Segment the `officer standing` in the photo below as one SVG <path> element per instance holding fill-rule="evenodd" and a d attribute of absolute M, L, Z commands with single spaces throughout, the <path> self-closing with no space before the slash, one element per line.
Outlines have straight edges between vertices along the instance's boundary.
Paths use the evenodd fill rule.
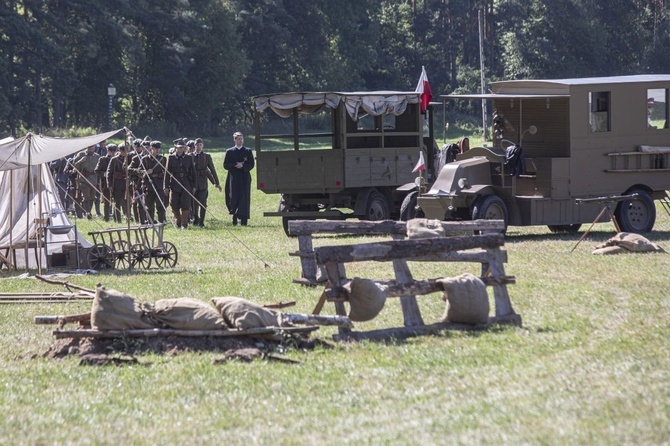
<path fill-rule="evenodd" d="M 142 223 L 146 222 L 146 214 L 140 200 L 143 200 L 141 182 L 144 175 L 144 171 L 141 160 L 145 155 L 149 154 L 150 139 L 147 137 L 135 148 L 135 152 L 128 156 L 128 173 L 130 176 L 130 192 L 127 197 L 132 200 L 132 208 L 135 221 Z"/>
<path fill-rule="evenodd" d="M 95 171 L 97 173 L 99 189 L 103 200 L 103 207 L 104 221 L 108 222 L 111 216 L 112 196 L 110 188 L 107 181 L 106 175 L 107 169 L 111 160 L 114 156 L 117 148 L 117 144 L 108 144 L 106 147 L 106 155 L 99 158 Z"/>
<path fill-rule="evenodd" d="M 67 159 L 63 157 L 50 162 L 50 167 L 55 179 L 59 197 L 63 210 L 67 212 L 69 205 L 68 184 L 69 176 L 66 171 L 67 163 Z"/>
<path fill-rule="evenodd" d="M 194 225 L 204 227 L 204 221 L 206 212 L 208 195 L 208 180 L 212 182 L 219 191 L 222 190 L 212 159 L 211 155 L 203 151 L 204 144 L 201 138 L 195 139 L 195 148 L 192 156 L 193 156 L 196 172 L 196 188 L 194 204 Z"/>
<path fill-rule="evenodd" d="M 255 163 L 252 151 L 244 146 L 244 135 L 240 132 L 235 132 L 233 136 L 236 145 L 226 150 L 224 161 L 224 167 L 228 172 L 225 185 L 226 199 L 226 205 L 230 213 L 233 217 L 232 221 L 233 225 L 237 225 L 239 219 L 242 226 L 246 226 L 250 215 L 251 178 L 250 171 L 254 168 Z"/>
<path fill-rule="evenodd" d="M 161 141 L 152 141 L 150 144 L 150 153 L 142 158 L 143 167 L 146 174 L 144 181 L 145 198 L 148 214 L 147 218 L 154 222 L 154 214 L 157 213 L 159 223 L 166 223 L 166 209 L 167 203 L 163 189 L 163 182 L 165 174 L 166 158 L 160 153 L 161 145 Z"/>
<path fill-rule="evenodd" d="M 169 200 L 175 220 L 177 225 L 184 229 L 188 228 L 189 216 L 189 212 L 192 195 L 195 191 L 195 167 L 193 161 L 193 157 L 185 154 L 186 142 L 184 139 L 178 139 L 174 141 L 175 152 L 167 157 L 166 172 L 164 179 L 164 191 L 165 195 L 170 197 Z"/>

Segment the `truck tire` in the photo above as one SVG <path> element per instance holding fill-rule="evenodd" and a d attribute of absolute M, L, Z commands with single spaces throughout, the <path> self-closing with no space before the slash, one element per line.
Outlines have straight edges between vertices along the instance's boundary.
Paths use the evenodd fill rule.
<path fill-rule="evenodd" d="M 288 206 L 286 206 L 285 202 L 285 198 L 282 194 L 280 197 L 278 208 L 278 212 L 290 212 L 290 210 Z M 288 227 L 288 223 L 290 220 L 294 220 L 297 218 L 289 217 L 282 217 L 282 226 L 284 231 L 287 236 L 291 237 L 291 235 L 289 235 Z"/>
<path fill-rule="evenodd" d="M 505 230 L 501 231 L 505 233 L 508 223 L 508 212 L 507 207 L 503 199 L 496 195 L 487 195 L 479 198 L 475 203 L 472 210 L 472 220 L 482 219 L 503 220 L 505 224 Z"/>
<path fill-rule="evenodd" d="M 362 220 L 377 221 L 390 219 L 391 215 L 391 207 L 389 201 L 384 194 L 374 189 L 369 195 L 366 207 L 366 213 Z"/>
<path fill-rule="evenodd" d="M 416 209 L 418 196 L 418 191 L 413 191 L 405 196 L 401 205 L 400 212 L 400 221 L 407 221 L 418 217 Z"/>
<path fill-rule="evenodd" d="M 567 225 L 548 225 L 549 230 L 553 233 L 574 233 L 578 232 L 581 227 L 581 224 L 571 224 Z"/>
<path fill-rule="evenodd" d="M 625 193 L 628 195 L 638 193 L 637 199 L 624 200 L 618 203 L 614 213 L 615 218 L 622 232 L 643 233 L 650 232 L 655 224 L 656 214 L 656 209 L 652 198 L 647 192 L 641 189 L 633 189 Z"/>

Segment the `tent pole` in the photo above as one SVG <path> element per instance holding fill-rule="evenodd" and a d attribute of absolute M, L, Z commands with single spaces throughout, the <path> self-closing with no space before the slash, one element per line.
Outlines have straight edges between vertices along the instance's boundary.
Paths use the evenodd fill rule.
<path fill-rule="evenodd" d="M 29 256 L 28 254 L 29 250 L 30 220 L 30 208 L 31 186 L 31 166 L 32 138 L 32 134 L 28 132 L 27 136 L 28 144 L 28 165 L 27 178 L 28 182 L 27 186 L 27 196 L 26 219 L 26 232 L 25 236 L 24 257 L 25 271 L 28 272 L 29 266 Z"/>

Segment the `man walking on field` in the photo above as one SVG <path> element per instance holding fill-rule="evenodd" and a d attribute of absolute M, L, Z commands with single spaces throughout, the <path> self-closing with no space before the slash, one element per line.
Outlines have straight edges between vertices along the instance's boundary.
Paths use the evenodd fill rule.
<path fill-rule="evenodd" d="M 233 225 L 237 225 L 239 219 L 242 226 L 246 226 L 250 215 L 251 176 L 250 171 L 254 168 L 255 163 L 252 151 L 244 146 L 244 136 L 240 131 L 233 134 L 235 146 L 227 149 L 224 160 L 224 167 L 228 172 L 225 185 L 226 203 L 229 213 L 233 216 L 232 221 Z"/>

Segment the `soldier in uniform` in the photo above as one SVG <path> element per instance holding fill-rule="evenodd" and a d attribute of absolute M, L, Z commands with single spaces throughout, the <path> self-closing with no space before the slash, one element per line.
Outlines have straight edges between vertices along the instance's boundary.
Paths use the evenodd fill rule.
<path fill-rule="evenodd" d="M 58 190 L 58 194 L 63 210 L 67 211 L 69 207 L 70 201 L 68 193 L 68 184 L 69 176 L 66 171 L 67 163 L 67 159 L 63 157 L 50 162 L 50 168 L 53 174 Z"/>
<path fill-rule="evenodd" d="M 193 155 L 196 172 L 196 188 L 194 204 L 194 225 L 204 227 L 204 220 L 206 212 L 208 195 L 208 180 L 212 182 L 220 192 L 222 189 L 212 159 L 211 155 L 203 151 L 204 144 L 201 138 L 195 139 L 195 149 Z"/>
<path fill-rule="evenodd" d="M 126 149 L 125 145 L 119 145 L 117 154 L 110 160 L 106 173 L 106 178 L 108 187 L 113 198 L 114 206 L 114 211 L 113 213 L 114 221 L 118 223 L 122 222 L 121 217 L 121 211 L 127 216 L 126 195 L 126 174 L 127 162 Z"/>
<path fill-rule="evenodd" d="M 154 221 L 155 212 L 157 214 L 159 223 L 166 223 L 166 209 L 167 203 L 163 189 L 163 183 L 165 174 L 166 158 L 160 153 L 161 145 L 161 141 L 152 141 L 150 144 L 150 153 L 142 158 L 143 167 L 146 175 L 143 181 L 144 183 L 145 198 L 149 220 Z"/>
<path fill-rule="evenodd" d="M 193 161 L 193 157 L 185 154 L 186 142 L 184 139 L 178 139 L 174 141 L 175 147 L 175 152 L 167 157 L 166 172 L 164 179 L 164 191 L 165 195 L 170 197 L 169 201 L 172 209 L 176 224 L 184 229 L 188 228 L 189 216 L 189 211 L 192 195 L 195 191 L 195 169 Z"/>
<path fill-rule="evenodd" d="M 117 144 L 108 144 L 106 147 L 106 156 L 100 157 L 96 166 L 95 171 L 98 176 L 99 189 L 103 200 L 103 205 L 104 221 L 108 222 L 111 216 L 112 196 L 111 191 L 107 182 L 106 173 L 110 162 L 114 155 L 117 148 Z"/>
<path fill-rule="evenodd" d="M 87 218 L 91 219 L 91 209 L 92 209 L 96 190 L 98 182 L 95 170 L 99 157 L 94 151 L 94 146 L 90 146 L 74 161 L 74 166 L 79 173 L 79 194 L 81 206 Z"/>
<path fill-rule="evenodd" d="M 129 194 L 129 198 L 132 198 L 132 205 L 133 215 L 136 221 L 143 223 L 146 221 L 146 214 L 144 210 L 144 206 L 141 205 L 140 200 L 143 200 L 141 182 L 144 176 L 144 169 L 141 160 L 145 155 L 149 154 L 149 150 L 150 140 L 146 137 L 144 141 L 140 141 L 140 145 L 135 147 L 135 152 L 128 156 L 129 164 L 128 170 L 131 180 L 130 185 L 131 189 Z"/>

